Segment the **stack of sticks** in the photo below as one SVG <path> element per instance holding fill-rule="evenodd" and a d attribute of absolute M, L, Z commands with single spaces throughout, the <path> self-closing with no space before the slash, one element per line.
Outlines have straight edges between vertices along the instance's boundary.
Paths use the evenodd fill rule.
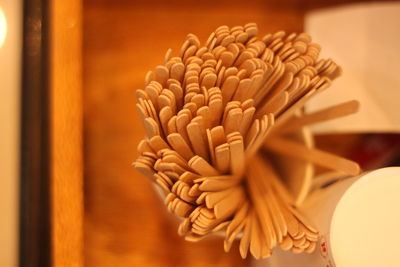
<path fill-rule="evenodd" d="M 288 168 L 294 158 L 314 163 L 352 175 L 358 174 L 360 170 L 356 163 L 316 149 L 310 149 L 285 137 L 305 126 L 354 113 L 358 107 L 358 102 L 352 101 L 310 114 L 298 113 L 310 97 L 328 87 L 333 79 L 340 75 L 341 69 L 332 60 L 318 59 L 320 47 L 312 42 L 309 34 L 287 34 L 282 31 L 266 35 L 261 39 L 257 37 L 258 29 L 255 23 L 232 27 L 222 26 L 214 30 L 203 47 L 195 34 L 189 34 L 178 55 L 173 57 L 170 49 L 166 52 L 164 64 L 147 73 L 145 80 L 145 89 L 136 90 L 138 102 L 136 106 L 147 135 L 138 145 L 139 157 L 133 166 L 159 186 L 165 192 L 165 203 L 169 211 L 182 218 L 178 231 L 186 240 L 197 241 L 215 232 L 225 233 L 224 250 L 229 251 L 234 240 L 240 238 L 240 253 L 244 259 L 249 251 L 256 259 L 269 257 L 276 246 L 298 253 L 304 252 L 312 253 L 318 240 L 318 231 L 294 206 L 294 197 L 290 194 L 270 159 L 264 156 L 263 150 L 287 156 Z"/>

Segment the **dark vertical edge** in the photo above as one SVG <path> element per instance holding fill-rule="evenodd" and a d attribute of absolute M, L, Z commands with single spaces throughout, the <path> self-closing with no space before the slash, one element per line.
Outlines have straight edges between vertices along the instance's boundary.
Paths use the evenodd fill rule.
<path fill-rule="evenodd" d="M 21 267 L 46 267 L 51 265 L 51 260 L 50 187 L 50 129 L 49 110 L 50 104 L 48 75 L 49 65 L 48 56 L 49 51 L 48 24 L 48 0 L 23 0 L 23 43 L 22 60 L 21 135 L 21 150 L 20 205 L 20 237 L 19 260 Z"/>

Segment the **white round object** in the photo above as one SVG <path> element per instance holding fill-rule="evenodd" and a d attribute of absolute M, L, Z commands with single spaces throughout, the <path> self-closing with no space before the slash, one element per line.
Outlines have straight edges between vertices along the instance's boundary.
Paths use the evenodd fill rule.
<path fill-rule="evenodd" d="M 400 247 L 399 243 L 400 237 L 400 168 L 385 168 L 367 174 L 362 179 L 358 179 L 344 194 L 338 203 L 332 218 L 330 230 L 330 239 L 332 256 L 336 265 L 342 267 L 352 267 L 356 266 L 371 267 L 381 266 L 392 267 L 400 267 Z"/>
<path fill-rule="evenodd" d="M 315 225 L 320 233 L 320 239 L 313 254 L 294 254 L 289 251 L 275 250 L 271 259 L 257 262 L 252 266 L 261 266 L 276 267 L 280 266 L 291 267 L 305 266 L 310 267 L 319 267 L 323 266 L 334 267 L 374 267 L 378 266 L 393 267 L 400 267 L 400 247 L 398 243 L 400 239 L 400 167 L 389 167 L 368 172 L 356 177 L 345 179 L 329 186 L 317 189 L 305 200 L 301 208 L 304 213 Z"/>

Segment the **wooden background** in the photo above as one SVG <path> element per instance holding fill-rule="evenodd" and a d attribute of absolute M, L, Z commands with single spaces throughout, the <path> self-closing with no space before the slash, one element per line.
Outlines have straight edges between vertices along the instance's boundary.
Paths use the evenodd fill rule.
<path fill-rule="evenodd" d="M 173 1 L 85 0 L 83 7 L 83 76 L 85 205 L 84 256 L 86 267 L 118 266 L 247 266 L 249 262 L 240 258 L 236 245 L 229 254 L 224 254 L 222 241 L 218 239 L 205 240 L 194 244 L 185 241 L 177 235 L 177 226 L 169 216 L 152 188 L 150 182 L 136 172 L 131 166 L 136 157 L 136 146 L 144 133 L 135 111 L 135 89 L 143 87 L 146 72 L 162 62 L 167 49 L 172 48 L 175 56 L 188 33 L 195 33 L 204 43 L 210 33 L 218 26 L 225 24 L 229 26 L 242 25 L 248 22 L 257 22 L 261 33 L 273 32 L 282 29 L 288 32 L 302 32 L 304 12 L 311 8 L 346 2 L 350 1 L 251 1 Z"/>

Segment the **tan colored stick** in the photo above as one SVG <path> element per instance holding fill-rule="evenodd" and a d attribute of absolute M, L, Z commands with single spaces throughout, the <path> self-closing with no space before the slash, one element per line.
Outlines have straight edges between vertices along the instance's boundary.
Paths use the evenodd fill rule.
<path fill-rule="evenodd" d="M 230 154 L 231 170 L 232 174 L 236 176 L 237 178 L 241 178 L 245 168 L 245 161 L 244 146 L 242 137 L 240 135 L 240 139 L 229 143 L 230 149 Z"/>
<path fill-rule="evenodd" d="M 359 107 L 359 102 L 356 100 L 352 100 L 347 102 L 343 103 L 321 110 L 308 114 L 306 114 L 298 118 L 293 118 L 288 121 L 285 125 L 279 128 L 279 132 L 287 132 L 295 130 L 304 126 L 321 122 L 349 115 L 354 113 L 358 111 Z"/>
<path fill-rule="evenodd" d="M 309 161 L 326 168 L 335 170 L 351 175 L 357 175 L 360 173 L 360 169 L 359 165 L 355 162 L 314 148 L 308 148 L 296 142 L 287 140 L 286 139 L 274 136 L 266 142 L 264 144 L 265 147 L 274 151 L 281 154 L 304 160 Z"/>
<path fill-rule="evenodd" d="M 315 92 L 317 90 L 313 89 L 311 90 L 299 100 L 286 110 L 281 113 L 277 119 L 275 125 L 275 127 L 278 127 L 279 125 L 283 125 L 287 120 L 291 118 L 296 111 L 304 106 L 305 104 Z"/>
<path fill-rule="evenodd" d="M 218 171 L 211 166 L 206 160 L 201 157 L 197 155 L 195 155 L 190 159 L 188 163 L 190 167 L 194 170 L 199 174 L 203 176 L 215 176 L 219 175 Z"/>
<path fill-rule="evenodd" d="M 194 156 L 194 154 L 189 146 L 181 135 L 177 133 L 173 133 L 169 135 L 168 135 L 167 139 L 172 148 L 176 151 L 184 158 L 187 160 L 188 160 Z"/>

